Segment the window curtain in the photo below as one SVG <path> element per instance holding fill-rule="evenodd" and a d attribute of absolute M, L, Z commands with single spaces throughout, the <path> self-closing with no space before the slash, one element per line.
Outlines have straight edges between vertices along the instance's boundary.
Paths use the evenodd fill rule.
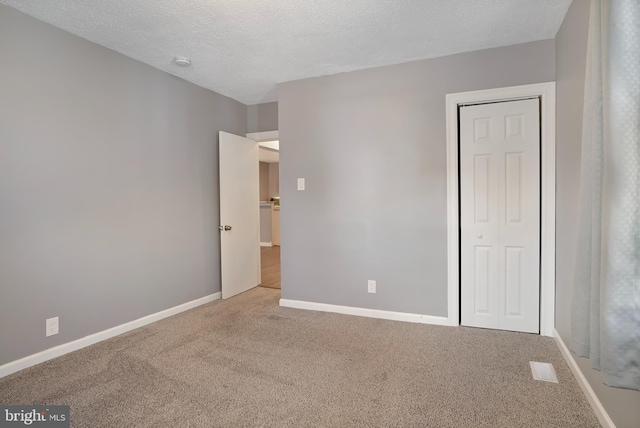
<path fill-rule="evenodd" d="M 573 299 L 571 348 L 577 355 L 589 358 L 593 368 L 601 370 L 604 383 L 610 386 L 640 390 L 640 0 L 592 0 L 588 41 L 584 99 L 578 244 Z"/>

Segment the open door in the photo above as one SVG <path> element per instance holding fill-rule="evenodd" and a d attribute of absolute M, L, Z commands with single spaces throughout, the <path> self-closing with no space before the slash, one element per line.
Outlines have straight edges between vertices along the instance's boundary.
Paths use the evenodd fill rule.
<path fill-rule="evenodd" d="M 224 300 L 258 285 L 260 281 L 259 214 L 259 173 L 258 144 L 253 140 L 224 132 L 219 132 L 219 172 L 220 194 L 220 231 L 221 253 L 221 293 Z"/>

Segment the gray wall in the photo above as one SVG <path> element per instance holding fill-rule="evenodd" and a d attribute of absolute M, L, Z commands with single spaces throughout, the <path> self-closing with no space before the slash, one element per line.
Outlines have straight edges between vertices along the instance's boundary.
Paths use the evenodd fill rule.
<path fill-rule="evenodd" d="M 270 103 L 266 103 L 247 106 L 247 132 L 251 133 L 254 132 L 262 132 L 278 130 L 278 102 L 272 102 Z"/>
<path fill-rule="evenodd" d="M 260 193 L 259 191 L 261 201 L 270 201 L 270 195 L 270 164 L 265 162 L 259 162 L 259 171 Z"/>
<path fill-rule="evenodd" d="M 452 56 L 286 83 L 279 85 L 279 118 L 280 128 L 282 220 L 282 298 L 438 316 L 447 316 L 447 250 L 445 120 L 445 94 L 449 93 L 543 82 L 555 81 L 555 44 L 552 39 L 538 42 L 460 54 Z M 377 279 L 377 294 L 367 294 L 367 279 Z M 296 191 L 297 177 L 306 177 L 306 191 Z"/>
<path fill-rule="evenodd" d="M 272 204 L 268 204 L 264 205 L 260 204 L 260 242 L 272 242 Z"/>
<path fill-rule="evenodd" d="M 279 163 L 269 163 L 269 198 L 275 197 L 279 196 Z"/>
<path fill-rule="evenodd" d="M 557 203 L 556 226 L 557 230 L 556 305 L 556 328 L 567 345 L 570 340 L 570 317 L 577 234 L 577 222 L 579 197 L 580 161 L 584 87 L 589 14 L 589 0 L 576 0 L 572 4 L 556 37 L 557 121 Z M 615 424 L 618 428 L 637 427 L 640 420 L 640 392 L 607 387 L 603 383 L 599 372 L 591 369 L 588 359 L 575 357 L 581 369 Z"/>
<path fill-rule="evenodd" d="M 577 218 L 579 210 L 580 166 L 582 115 L 589 14 L 589 0 L 579 0 L 573 2 L 556 37 L 556 89 L 557 97 L 556 104 L 557 110 L 556 191 L 556 306 L 556 329 L 568 345 L 570 332 L 570 311 L 577 238 Z"/>
<path fill-rule="evenodd" d="M 217 134 L 221 130 L 241 135 L 246 134 L 246 106 L 152 68 L 0 5 L 0 109 L 0 364 L 220 291 L 219 276 Z M 60 335 L 45 338 L 45 318 L 60 316 Z"/>

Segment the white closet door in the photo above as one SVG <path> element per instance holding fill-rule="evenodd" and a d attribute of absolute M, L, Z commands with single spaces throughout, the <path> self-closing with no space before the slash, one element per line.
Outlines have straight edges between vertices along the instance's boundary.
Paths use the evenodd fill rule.
<path fill-rule="evenodd" d="M 460 184 L 461 266 L 461 320 L 463 325 L 535 333 L 539 333 L 540 271 L 540 120 L 538 99 L 460 107 Z"/>

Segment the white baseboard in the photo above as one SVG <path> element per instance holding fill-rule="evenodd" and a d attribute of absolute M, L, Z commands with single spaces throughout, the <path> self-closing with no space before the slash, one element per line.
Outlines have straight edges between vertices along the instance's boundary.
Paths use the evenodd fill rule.
<path fill-rule="evenodd" d="M 271 247 L 273 246 L 272 242 L 260 242 L 260 246 L 263 247 Z"/>
<path fill-rule="evenodd" d="M 221 298 L 221 293 L 219 292 L 143 317 L 91 335 L 60 345 L 51 348 L 5 364 L 0 367 L 0 378 L 4 377 L 24 369 L 49 360 L 94 344 L 149 324 Z"/>
<path fill-rule="evenodd" d="M 286 299 L 280 299 L 280 306 L 292 308 L 336 313 L 382 319 L 407 322 L 448 326 L 449 322 L 448 317 L 442 317 L 407 313 L 395 312 L 355 307 L 344 306 Z"/>
<path fill-rule="evenodd" d="M 554 328 L 554 337 L 566 362 L 569 366 L 598 419 L 601 425 L 605 428 L 615 428 L 614 424 L 595 393 L 566 345 L 557 331 Z"/>

